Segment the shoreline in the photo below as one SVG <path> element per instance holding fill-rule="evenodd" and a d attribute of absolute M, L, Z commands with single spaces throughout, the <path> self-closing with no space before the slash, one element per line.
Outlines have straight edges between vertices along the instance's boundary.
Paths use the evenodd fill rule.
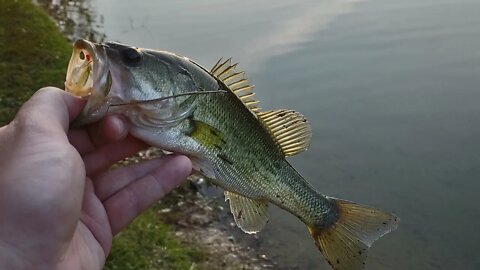
<path fill-rule="evenodd" d="M 161 217 L 161 221 L 171 226 L 175 235 L 184 245 L 200 247 L 207 255 L 201 262 L 193 263 L 189 269 L 222 269 L 231 270 L 250 269 L 254 270 L 271 269 L 284 269 L 266 255 L 259 251 L 259 239 L 254 235 L 249 235 L 239 231 L 227 206 L 220 205 L 218 198 L 211 198 L 201 192 L 206 189 L 206 184 L 200 176 L 192 175 L 184 184 L 177 188 L 159 203 L 157 211 Z M 119 162 L 123 165 L 136 163 L 164 155 L 163 151 L 153 147 L 136 155 Z M 219 196 L 223 198 L 223 192 Z"/>
<path fill-rule="evenodd" d="M 220 205 L 217 200 L 208 198 L 200 193 L 202 186 L 192 178 L 144 213 L 125 230 L 114 238 L 113 246 L 104 269 L 259 269 L 281 269 L 270 259 L 259 251 L 259 240 L 254 236 L 241 233 L 235 226 L 229 210 Z M 0 86 L 0 121 L 2 125 L 8 123 L 22 104 L 38 89 L 46 85 L 51 85 L 62 88 L 66 70 L 71 51 L 70 36 L 61 33 L 59 28 L 60 22 L 55 20 L 56 16 L 48 15 L 44 5 L 34 5 L 30 0 L 20 0 L 0 3 L 0 41 L 8 45 L 0 49 L 0 54 L 10 56 L 0 60 L 0 67 L 6 79 Z M 126 165 L 157 156 L 160 151 L 151 149 L 140 153 L 119 163 Z"/>

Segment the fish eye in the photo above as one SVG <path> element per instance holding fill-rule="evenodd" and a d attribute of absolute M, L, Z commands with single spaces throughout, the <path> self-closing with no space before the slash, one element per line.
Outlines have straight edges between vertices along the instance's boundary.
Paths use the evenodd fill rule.
<path fill-rule="evenodd" d="M 82 60 L 86 59 L 85 58 L 85 54 L 82 50 L 79 55 L 79 58 Z"/>
<path fill-rule="evenodd" d="M 140 53 L 137 49 L 130 47 L 131 48 L 127 48 L 121 51 L 121 55 L 123 59 L 123 62 L 128 66 L 134 67 L 138 67 L 140 64 L 142 60 L 142 58 L 141 51 Z"/>

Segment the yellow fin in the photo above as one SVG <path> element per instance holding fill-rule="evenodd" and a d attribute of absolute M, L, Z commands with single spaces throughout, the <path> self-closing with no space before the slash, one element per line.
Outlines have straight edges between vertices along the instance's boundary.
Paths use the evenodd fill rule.
<path fill-rule="evenodd" d="M 263 123 L 279 146 L 286 157 L 297 154 L 307 149 L 310 143 L 311 135 L 311 131 L 310 126 L 302 114 L 292 110 L 281 109 L 280 110 L 261 112 L 256 114 Z"/>
<path fill-rule="evenodd" d="M 335 202 L 338 210 L 338 220 L 329 227 L 310 225 L 308 227 L 310 233 L 314 239 L 315 243 L 334 270 L 359 270 L 364 268 L 368 248 L 378 239 L 384 235 L 396 229 L 398 225 L 399 219 L 394 215 L 379 209 L 374 208 L 339 199 L 330 198 Z"/>
<path fill-rule="evenodd" d="M 233 92 L 245 105 L 248 108 L 253 112 L 257 112 L 261 109 L 258 106 L 258 101 L 254 97 L 255 95 L 252 90 L 253 90 L 254 86 L 250 85 L 246 77 L 245 76 L 245 72 L 236 70 L 237 63 L 233 64 L 232 65 L 231 58 L 224 61 L 221 57 L 211 70 L 210 72 L 214 77 L 226 85 L 229 90 Z"/>
<path fill-rule="evenodd" d="M 240 228 L 245 232 L 251 234 L 259 232 L 265 225 L 268 221 L 268 204 L 266 201 L 258 200 L 251 199 L 237 194 L 229 191 L 225 191 L 225 201 L 229 200 L 231 213 L 233 214 L 236 224 Z"/>

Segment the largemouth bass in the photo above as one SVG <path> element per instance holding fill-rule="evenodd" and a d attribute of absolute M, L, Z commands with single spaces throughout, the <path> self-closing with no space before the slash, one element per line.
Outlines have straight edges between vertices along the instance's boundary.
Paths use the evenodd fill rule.
<path fill-rule="evenodd" d="M 360 269 L 364 267 L 368 249 L 378 238 L 397 228 L 398 217 L 382 210 L 323 195 L 315 190 L 289 163 L 286 158 L 301 153 L 309 146 L 311 134 L 309 124 L 300 113 L 286 109 L 262 111 L 243 72 L 239 71 L 230 59 L 218 61 L 210 71 L 189 59 L 169 52 L 143 49 L 112 42 L 101 44 L 79 39 L 75 44 L 67 72 L 66 91 L 88 99 L 87 104 L 77 120 L 77 124 L 87 124 L 98 120 L 108 114 L 123 114 L 129 121 L 129 133 L 157 147 L 189 156 L 196 170 L 202 173 L 213 183 L 223 188 L 236 224 L 246 233 L 256 233 L 264 227 L 268 220 L 268 205 L 274 204 L 296 216 L 305 223 L 317 246 L 333 269 Z"/>

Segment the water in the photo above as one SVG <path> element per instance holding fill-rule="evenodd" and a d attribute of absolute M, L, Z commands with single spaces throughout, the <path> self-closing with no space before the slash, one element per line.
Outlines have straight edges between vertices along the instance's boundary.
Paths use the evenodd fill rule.
<path fill-rule="evenodd" d="M 367 262 L 368 269 L 480 269 L 480 257 L 477 252 L 480 241 L 480 200 L 478 195 L 480 185 L 480 0 L 394 0 L 360 1 L 356 0 L 268 1 L 161 1 L 87 0 L 102 22 L 100 30 L 110 39 L 142 47 L 170 50 L 187 56 L 206 66 L 212 66 L 219 57 L 233 56 L 247 72 L 254 84 L 263 109 L 292 108 L 304 113 L 312 125 L 313 137 L 309 151 L 291 159 L 294 166 L 322 193 L 390 210 L 401 218 L 400 229 L 375 243 Z M 302 269 L 317 269 L 325 264 L 302 223 L 284 212 L 272 207 L 272 218 L 266 229 L 260 233 L 262 248 L 284 266 Z"/>
<path fill-rule="evenodd" d="M 52 16 L 62 32 L 69 40 L 73 41 L 80 37 L 91 40 L 102 41 L 106 38 L 105 35 L 97 30 L 101 25 L 102 21 L 102 17 L 97 15 L 94 11 L 93 2 L 81 0 L 76 1 L 62 0 L 32 0 L 33 3 L 42 7 L 47 10 L 50 16 Z"/>

